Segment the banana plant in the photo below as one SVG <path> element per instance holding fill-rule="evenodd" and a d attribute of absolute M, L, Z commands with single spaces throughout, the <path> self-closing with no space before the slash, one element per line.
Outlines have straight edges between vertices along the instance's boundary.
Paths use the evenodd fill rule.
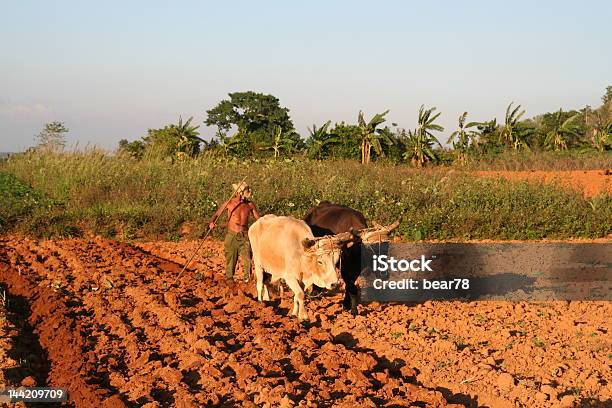
<path fill-rule="evenodd" d="M 555 116 L 554 128 L 550 131 L 547 134 L 544 142 L 545 146 L 556 151 L 561 150 L 566 150 L 568 147 L 568 142 L 571 136 L 579 137 L 578 130 L 579 132 L 579 125 L 575 122 L 580 118 L 580 114 L 576 114 L 563 121 L 562 120 L 562 116 L 563 112 L 561 108 Z"/>
<path fill-rule="evenodd" d="M 328 121 L 319 128 L 314 124 L 313 124 L 312 128 L 308 128 L 310 135 L 306 143 L 306 149 L 307 156 L 311 159 L 321 159 L 321 154 L 326 146 L 339 142 L 339 138 L 337 136 L 330 134 L 328 130 L 332 121 Z"/>
<path fill-rule="evenodd" d="M 466 124 L 467 112 L 464 112 L 458 119 L 458 124 L 459 128 L 451 134 L 446 143 L 451 143 L 452 141 L 453 148 L 457 154 L 457 159 L 463 164 L 467 159 L 467 151 L 471 144 L 477 136 L 477 132 L 469 129 L 471 128 L 479 126 L 480 122 L 471 122 Z"/>
<path fill-rule="evenodd" d="M 377 114 L 368 122 L 366 122 L 362 111 L 359 112 L 358 119 L 358 125 L 360 130 L 361 144 L 360 151 L 361 149 L 361 164 L 369 164 L 371 157 L 371 151 L 373 147 L 377 154 L 382 155 L 383 151 L 381 141 L 387 144 L 393 144 L 393 141 L 385 134 L 381 134 L 377 128 L 380 125 L 386 121 L 385 116 L 390 110 L 385 111 L 385 112 Z"/>
<path fill-rule="evenodd" d="M 598 115 L 596 118 L 596 122 L 593 128 L 592 142 L 594 147 L 599 151 L 602 152 L 605 150 L 612 148 L 612 122 L 608 120 L 604 120 L 602 116 Z"/>
<path fill-rule="evenodd" d="M 515 150 L 522 148 L 530 149 L 525 139 L 533 132 L 533 129 L 527 128 L 521 125 L 520 121 L 526 110 L 521 110 L 521 105 L 513 106 L 514 102 L 509 104 L 506 110 L 504 126 L 501 131 L 500 135 L 502 142 L 506 142 Z"/>
<path fill-rule="evenodd" d="M 424 105 L 421 105 L 418 116 L 418 125 L 417 129 L 413 131 L 409 131 L 405 142 L 406 146 L 406 150 L 403 155 L 404 159 L 419 167 L 430 161 L 435 161 L 437 158 L 433 147 L 436 143 L 441 147 L 439 140 L 434 136 L 433 131 L 442 131 L 445 129 L 434 121 L 440 116 L 441 112 L 435 113 L 436 107 L 425 109 Z"/>
<path fill-rule="evenodd" d="M 263 150 L 269 150 L 273 151 L 273 156 L 276 160 L 280 155 L 281 149 L 291 149 L 293 144 L 293 140 L 289 136 L 288 134 L 282 132 L 282 128 L 279 126 L 275 126 L 275 134 L 272 142 L 270 145 L 260 148 Z"/>
<path fill-rule="evenodd" d="M 245 142 L 239 138 L 235 136 L 227 136 L 223 134 L 219 134 L 219 141 L 220 139 L 219 147 L 224 156 L 229 156 L 237 153 L 244 144 Z"/>

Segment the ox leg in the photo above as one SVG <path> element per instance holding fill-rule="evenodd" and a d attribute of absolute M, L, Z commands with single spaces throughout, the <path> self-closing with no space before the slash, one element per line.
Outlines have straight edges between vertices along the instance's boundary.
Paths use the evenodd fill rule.
<path fill-rule="evenodd" d="M 267 288 L 264 282 L 264 272 L 262 267 L 258 259 L 254 259 L 254 265 L 256 280 L 257 295 L 258 301 L 269 301 L 269 297 L 268 293 Z"/>
<path fill-rule="evenodd" d="M 350 310 L 353 315 L 357 315 L 357 307 L 359 300 L 359 290 L 354 282 L 345 282 L 345 293 L 343 301 L 343 308 L 346 310 Z"/>
<path fill-rule="evenodd" d="M 293 316 L 297 315 L 299 320 L 309 320 L 304 304 L 304 293 L 302 288 L 300 284 L 296 278 L 292 278 L 290 279 L 286 279 L 287 284 L 294 293 L 294 303 L 292 313 Z"/>
<path fill-rule="evenodd" d="M 342 303 L 344 310 L 349 310 L 354 317 L 358 314 L 358 310 L 357 306 L 359 302 L 359 289 L 356 284 L 356 281 L 360 273 L 359 266 L 360 268 L 360 251 L 358 246 L 354 246 L 349 249 L 348 255 L 344 259 L 341 270 L 341 274 L 345 284 L 345 295 Z"/>

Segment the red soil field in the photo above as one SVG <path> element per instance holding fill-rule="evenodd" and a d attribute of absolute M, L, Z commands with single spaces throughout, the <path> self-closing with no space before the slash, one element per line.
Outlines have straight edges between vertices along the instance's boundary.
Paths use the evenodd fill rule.
<path fill-rule="evenodd" d="M 511 180 L 525 180 L 533 182 L 556 183 L 564 187 L 582 191 L 586 197 L 592 197 L 605 192 L 612 195 L 612 171 L 608 170 L 574 170 L 570 171 L 480 171 L 474 172 L 475 175 L 486 177 L 502 177 Z"/>
<path fill-rule="evenodd" d="M 382 304 L 360 305 L 360 316 L 354 318 L 341 310 L 341 290 L 306 302 L 312 322 L 303 325 L 289 315 L 293 295 L 288 290 L 265 304 L 256 301 L 254 282 L 229 285 L 224 282 L 222 242 L 206 240 L 200 256 L 173 287 L 176 276 L 199 242 L 127 244 L 98 238 L 39 241 L 17 237 L 0 238 L 0 277 L 13 297 L 22 297 L 30 306 L 28 322 L 46 356 L 39 357 L 41 367 L 47 367 L 37 384 L 69 388 L 72 406 L 83 407 L 193 407 L 198 406 L 295 407 L 424 407 L 515 407 L 608 406 L 612 400 L 610 360 L 612 351 L 611 302 L 428 302 L 416 305 Z M 14 332 L 13 345 L 20 333 Z"/>

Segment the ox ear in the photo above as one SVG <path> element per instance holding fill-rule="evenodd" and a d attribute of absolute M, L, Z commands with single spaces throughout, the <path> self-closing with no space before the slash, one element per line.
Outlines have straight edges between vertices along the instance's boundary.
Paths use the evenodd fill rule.
<path fill-rule="evenodd" d="M 303 248 L 306 250 L 310 249 L 311 247 L 315 245 L 316 241 L 314 239 L 304 238 L 302 242 Z"/>

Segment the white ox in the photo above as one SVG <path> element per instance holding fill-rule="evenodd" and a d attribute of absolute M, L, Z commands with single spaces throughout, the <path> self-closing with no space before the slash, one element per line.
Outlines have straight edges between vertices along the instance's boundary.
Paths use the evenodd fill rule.
<path fill-rule="evenodd" d="M 275 282 L 282 278 L 294 293 L 294 303 L 291 315 L 297 315 L 299 320 L 308 320 L 308 315 L 304 306 L 304 289 L 314 285 L 329 289 L 339 282 L 339 273 L 336 269 L 336 265 L 339 259 L 342 244 L 353 238 L 348 234 L 318 238 L 314 237 L 310 228 L 304 221 L 285 216 L 278 216 L 269 214 L 258 219 L 248 230 L 248 234 L 253 254 L 253 260 L 256 278 L 258 301 L 269 300 L 268 290 L 264 281 L 264 272 L 271 274 L 271 282 Z"/>

